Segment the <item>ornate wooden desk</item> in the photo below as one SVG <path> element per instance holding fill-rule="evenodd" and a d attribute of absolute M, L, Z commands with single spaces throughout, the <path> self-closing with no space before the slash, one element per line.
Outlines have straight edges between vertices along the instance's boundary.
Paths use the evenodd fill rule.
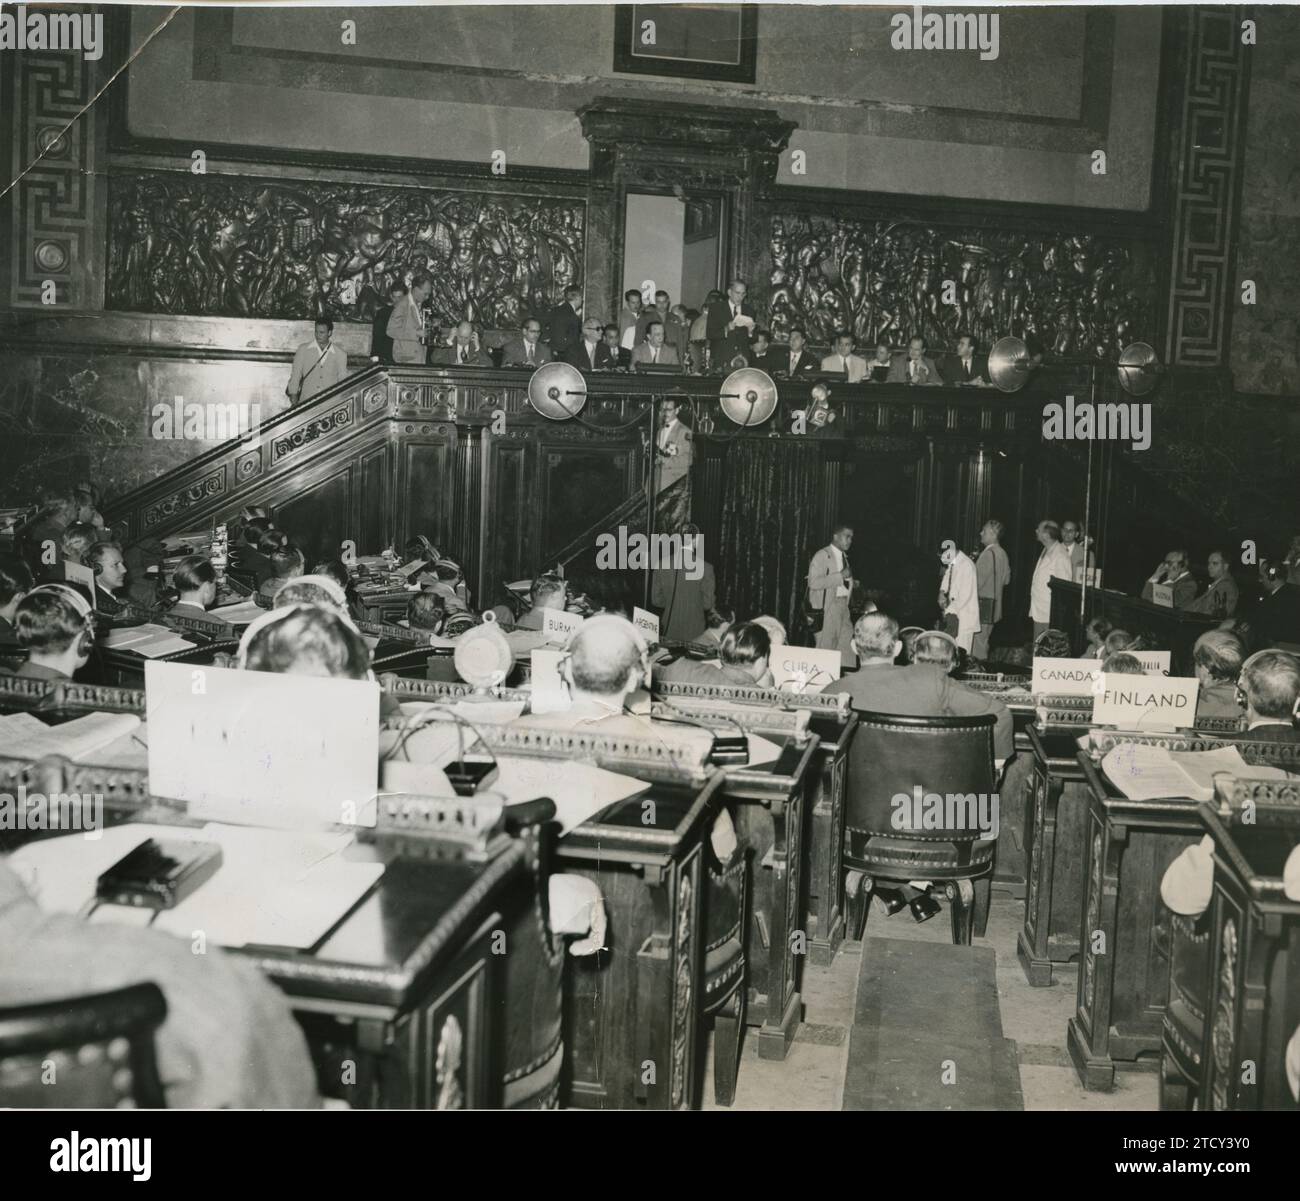
<path fill-rule="evenodd" d="M 1031 805 L 1028 874 L 1024 921 L 1017 943 L 1017 955 L 1029 983 L 1037 988 L 1052 984 L 1052 965 L 1076 958 L 1079 952 L 1079 928 L 1082 900 L 1083 860 L 1089 792 L 1078 759 L 1077 736 L 1086 725 L 1053 725 L 1042 729 L 1030 728 L 1027 735 L 1035 761 L 1030 786 Z"/>
<path fill-rule="evenodd" d="M 1137 801 L 1122 797 L 1085 751 L 1077 757 L 1089 792 L 1084 844 L 1084 900 L 1080 930 L 1080 960 L 1076 1013 L 1068 1025 L 1067 1045 L 1080 1078 L 1087 1089 L 1105 1091 L 1113 1087 L 1116 1060 L 1131 1061 L 1160 1050 L 1162 1021 L 1168 995 L 1171 934 L 1169 916 L 1159 897 L 1160 882 L 1170 862 L 1204 833 L 1197 803 L 1187 797 Z M 1296 747 L 1281 743 L 1209 737 L 1095 730 L 1096 751 L 1103 755 L 1121 742 L 1161 745 L 1174 750 L 1209 750 L 1234 742 L 1247 762 L 1289 767 L 1297 760 Z"/>
<path fill-rule="evenodd" d="M 1282 890 L 1282 870 L 1287 858 L 1300 840 L 1300 784 L 1244 779 L 1218 782 L 1216 802 L 1201 805 L 1201 818 L 1215 842 L 1213 902 L 1209 911 L 1211 950 L 1207 1015 L 1201 1047 L 1200 1103 L 1203 1109 L 1300 1109 L 1287 1083 L 1284 1061 L 1286 1046 L 1300 1025 L 1300 903 L 1287 899 Z"/>
<path fill-rule="evenodd" d="M 814 768 L 810 773 L 805 801 L 804 838 L 807 853 L 802 854 L 803 890 L 808 896 L 808 935 L 810 959 L 817 967 L 830 965 L 844 937 L 845 917 L 842 871 L 840 865 L 848 750 L 858 723 L 846 694 L 796 696 L 779 690 L 655 682 L 654 694 L 698 719 L 708 719 L 711 710 L 724 727 L 732 719 L 757 733 L 787 735 L 790 712 L 797 709 L 809 713 L 807 728 L 817 739 Z M 762 708 L 775 715 L 764 720 Z M 732 712 L 733 705 L 741 709 L 738 715 Z M 759 707 L 760 713 L 747 712 Z"/>
<path fill-rule="evenodd" d="M 1053 626 L 1065 632 L 1077 651 L 1087 642 L 1084 633 L 1088 622 L 1095 616 L 1104 616 L 1115 626 L 1133 633 L 1148 631 L 1156 636 L 1159 648 L 1171 650 L 1173 675 L 1193 675 L 1192 646 L 1201 633 L 1217 627 L 1219 619 L 1153 604 L 1140 598 L 1098 588 L 1088 588 L 1084 598 L 1082 586 L 1071 581 L 1055 578 L 1050 581 L 1052 598 L 1051 617 Z"/>
<path fill-rule="evenodd" d="M 323 1094 L 346 1098 L 354 1107 L 413 1108 L 497 1107 L 502 1103 L 502 1032 L 509 1013 L 503 987 L 505 965 L 497 936 L 533 900 L 530 867 L 537 845 L 502 835 L 500 805 L 493 812 L 464 803 L 405 798 L 416 804 L 437 806 L 444 838 L 436 844 L 405 829 L 400 816 L 382 817 L 376 831 L 360 832 L 350 856 L 385 863 L 385 872 L 374 888 L 309 951 L 246 947 L 231 951 L 250 959 L 285 992 L 309 1039 Z M 34 791 L 104 795 L 106 824 L 140 822 L 197 825 L 180 804 L 150 797 L 143 772 L 87 766 L 52 757 L 35 764 L 20 759 L 0 759 L 0 789 L 14 789 L 19 782 Z M 339 1071 L 350 1060 L 356 1074 Z"/>

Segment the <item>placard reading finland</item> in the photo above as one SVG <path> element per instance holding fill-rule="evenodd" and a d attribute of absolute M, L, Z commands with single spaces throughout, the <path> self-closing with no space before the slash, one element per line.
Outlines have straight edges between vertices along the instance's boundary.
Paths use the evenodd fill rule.
<path fill-rule="evenodd" d="M 1037 656 L 1033 658 L 1031 692 L 1035 695 L 1085 695 L 1093 693 L 1093 684 L 1100 672 L 1100 661 L 1094 658 L 1050 658 Z"/>
<path fill-rule="evenodd" d="M 1199 681 L 1192 678 L 1138 676 L 1103 672 L 1093 708 L 1093 723 L 1125 729 L 1166 730 L 1193 726 L 1195 720 Z"/>
<path fill-rule="evenodd" d="M 647 641 L 651 644 L 657 644 L 660 639 L 660 620 L 658 616 L 639 607 L 634 607 L 633 614 L 633 624 L 642 631 Z"/>
<path fill-rule="evenodd" d="M 584 619 L 581 615 L 555 609 L 544 609 L 542 629 L 547 641 L 566 644 L 571 636 L 582 626 Z"/>
<path fill-rule="evenodd" d="M 779 688 L 791 686 L 797 691 L 819 691 L 828 684 L 840 678 L 842 665 L 841 654 L 837 649 L 810 648 L 786 645 L 776 649 L 773 653 L 770 664 L 775 686 Z"/>

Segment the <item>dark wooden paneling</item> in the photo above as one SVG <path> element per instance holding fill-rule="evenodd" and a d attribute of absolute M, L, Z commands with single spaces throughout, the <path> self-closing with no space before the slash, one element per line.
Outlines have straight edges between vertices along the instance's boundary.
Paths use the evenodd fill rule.
<path fill-rule="evenodd" d="M 457 501 L 453 486 L 452 457 L 456 440 L 454 427 L 444 426 L 440 437 L 402 442 L 398 486 L 398 502 L 394 516 L 397 537 L 403 540 L 418 533 L 427 535 L 438 545 L 448 545 L 455 528 L 453 507 Z"/>
<path fill-rule="evenodd" d="M 275 510 L 277 522 L 303 550 L 308 568 L 319 559 L 337 557 L 339 546 L 344 539 L 354 537 L 354 523 L 351 519 L 353 494 L 359 473 L 355 465 L 346 464 L 277 506 Z"/>

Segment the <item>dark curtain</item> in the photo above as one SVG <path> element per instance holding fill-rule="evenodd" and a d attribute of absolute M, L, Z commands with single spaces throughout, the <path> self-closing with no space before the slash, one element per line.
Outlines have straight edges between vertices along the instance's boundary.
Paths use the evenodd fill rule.
<path fill-rule="evenodd" d="M 822 450 L 818 443 L 745 437 L 736 439 L 727 448 L 722 472 L 721 547 L 708 549 L 704 557 L 714 565 L 719 600 L 733 605 L 740 621 L 763 614 L 775 615 L 789 628 L 792 642 L 800 640 L 791 623 L 803 596 L 809 559 L 830 537 L 820 521 Z"/>

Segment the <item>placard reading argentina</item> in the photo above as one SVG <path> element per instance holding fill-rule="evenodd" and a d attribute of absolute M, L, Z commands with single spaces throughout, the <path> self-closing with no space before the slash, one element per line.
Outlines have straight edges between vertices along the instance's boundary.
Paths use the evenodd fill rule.
<path fill-rule="evenodd" d="M 1199 686 L 1199 681 L 1193 678 L 1136 676 L 1102 672 L 1100 688 L 1094 701 L 1093 724 L 1114 726 L 1123 729 L 1175 729 L 1194 726 Z"/>

